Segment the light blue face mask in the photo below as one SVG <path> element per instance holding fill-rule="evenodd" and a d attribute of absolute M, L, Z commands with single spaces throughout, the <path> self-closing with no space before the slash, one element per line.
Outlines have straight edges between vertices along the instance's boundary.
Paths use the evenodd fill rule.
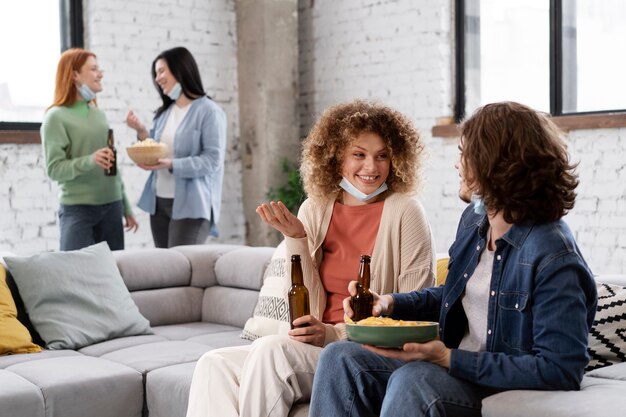
<path fill-rule="evenodd" d="M 83 98 L 85 101 L 89 102 L 95 99 L 96 97 L 96 93 L 92 90 L 85 84 L 82 84 L 77 87 L 80 94 Z"/>
<path fill-rule="evenodd" d="M 474 205 L 473 209 L 475 213 L 482 216 L 487 214 L 486 206 L 485 206 L 484 202 L 481 197 L 477 194 L 472 192 L 471 201 Z"/>
<path fill-rule="evenodd" d="M 358 201 L 365 202 L 370 200 L 376 196 L 386 191 L 388 187 L 386 183 L 383 183 L 377 190 L 370 194 L 365 194 L 359 190 L 353 185 L 344 177 L 340 183 L 340 187 L 347 192 L 352 196 L 358 200 Z"/>
<path fill-rule="evenodd" d="M 180 96 L 182 92 L 182 88 L 180 84 L 180 83 L 177 82 L 171 89 L 169 92 L 165 93 L 168 97 L 174 101 L 176 101 Z"/>

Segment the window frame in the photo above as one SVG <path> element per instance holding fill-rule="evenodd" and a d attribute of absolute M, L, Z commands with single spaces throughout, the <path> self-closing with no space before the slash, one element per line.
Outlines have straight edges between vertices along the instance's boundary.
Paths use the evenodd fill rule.
<path fill-rule="evenodd" d="M 588 116 L 597 115 L 606 117 L 592 118 L 586 117 L 583 119 L 589 121 L 596 120 L 603 120 L 602 124 L 607 124 L 606 118 L 613 114 L 619 114 L 626 113 L 626 109 L 613 109 L 598 111 L 574 112 L 563 113 L 563 53 L 562 30 L 563 4 L 562 0 L 550 0 L 550 33 L 549 46 L 550 56 L 549 60 L 550 66 L 549 71 L 550 89 L 549 93 L 550 101 L 550 114 L 556 119 L 562 119 L 580 116 Z M 465 13 L 467 0 L 455 0 L 455 36 L 456 40 L 455 63 L 456 74 L 455 79 L 455 94 L 454 121 L 459 124 L 465 117 L 466 98 L 465 71 L 465 62 L 466 40 L 465 31 L 466 19 Z M 624 127 L 620 123 L 619 127 Z"/>
<path fill-rule="evenodd" d="M 61 47 L 61 52 L 73 47 L 84 47 L 84 34 L 83 15 L 82 0 L 59 0 L 59 8 Z M 8 122 L 0 121 L 0 144 L 7 143 L 41 143 L 39 132 L 42 123 L 32 122 Z"/>

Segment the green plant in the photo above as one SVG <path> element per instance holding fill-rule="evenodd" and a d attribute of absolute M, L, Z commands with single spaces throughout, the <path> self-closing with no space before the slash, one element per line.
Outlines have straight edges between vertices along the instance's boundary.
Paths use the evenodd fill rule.
<path fill-rule="evenodd" d="M 302 202 L 306 199 L 306 195 L 303 189 L 298 167 L 290 162 L 287 158 L 284 158 L 282 162 L 282 171 L 287 177 L 287 183 L 277 188 L 271 187 L 266 194 L 267 198 L 274 201 L 280 200 L 294 214 L 296 214 Z"/>

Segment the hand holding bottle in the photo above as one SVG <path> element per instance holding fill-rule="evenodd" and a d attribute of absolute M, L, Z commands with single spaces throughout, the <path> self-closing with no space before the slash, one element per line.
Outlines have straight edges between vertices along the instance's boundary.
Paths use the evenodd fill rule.
<path fill-rule="evenodd" d="M 110 169 L 115 159 L 112 149 L 111 151 L 107 146 L 98 150 L 92 154 L 92 158 L 95 163 L 105 169 Z"/>
<path fill-rule="evenodd" d="M 393 298 L 390 294 L 382 295 L 377 294 L 375 291 L 370 290 L 374 298 L 373 311 L 373 316 L 391 315 L 394 303 Z M 351 319 L 354 315 L 350 302 L 352 297 L 346 297 L 343 301 L 344 314 Z M 348 291 L 351 296 L 356 295 L 358 281 L 350 281 L 348 287 Z"/>
<path fill-rule="evenodd" d="M 293 324 L 296 326 L 291 330 L 289 330 L 288 335 L 293 339 L 300 342 L 309 344 L 323 348 L 326 336 L 326 327 L 323 322 L 322 322 L 312 315 L 307 315 L 296 319 Z"/>

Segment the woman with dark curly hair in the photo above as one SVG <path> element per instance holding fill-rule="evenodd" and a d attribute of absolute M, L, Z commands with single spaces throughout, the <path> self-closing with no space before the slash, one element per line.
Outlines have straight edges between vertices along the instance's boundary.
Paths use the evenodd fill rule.
<path fill-rule="evenodd" d="M 553 123 L 545 116 L 517 103 L 506 102 L 485 105 L 461 126 L 460 159 L 455 165 L 460 175 L 460 197 L 468 202 L 472 194 L 478 196 L 462 215 L 455 241 L 451 247 L 448 276 L 444 286 L 401 294 L 375 295 L 375 312 L 395 319 L 439 321 L 441 339 L 423 343 L 408 343 L 397 351 L 339 341 L 325 349 L 319 360 L 311 402 L 310 416 L 378 415 L 385 416 L 425 415 L 430 416 L 481 416 L 482 405 L 491 404 L 489 415 L 511 415 L 506 398 L 515 399 L 516 392 L 492 403 L 486 397 L 507 390 L 578 390 L 588 358 L 587 343 L 596 308 L 596 289 L 592 275 L 569 228 L 561 218 L 573 207 L 578 180 L 564 144 Z M 532 408 L 515 415 L 536 415 Z M 346 315 L 353 314 L 348 305 L 344 304 Z M 354 293 L 354 282 L 350 282 L 350 292 Z"/>
<path fill-rule="evenodd" d="M 287 255 L 297 254 L 301 257 L 305 284 L 310 292 L 311 314 L 294 320 L 294 328 L 285 335 L 270 335 L 257 339 L 252 345 L 211 351 L 204 355 L 197 364 L 192 385 L 187 416 L 287 416 L 293 404 L 308 401 L 318 357 L 323 347 L 332 342 L 346 338 L 342 303 L 348 295 L 348 282 L 356 275 L 361 254 L 371 255 L 371 288 L 377 291 L 408 291 L 433 286 L 435 281 L 431 232 L 422 207 L 413 195 L 422 180 L 417 176 L 421 167 L 424 146 L 418 132 L 404 115 L 381 104 L 358 100 L 333 106 L 325 111 L 303 144 L 301 171 L 305 190 L 309 196 L 295 217 L 280 201 L 260 205 L 257 210 L 261 218 L 284 235 Z"/>

